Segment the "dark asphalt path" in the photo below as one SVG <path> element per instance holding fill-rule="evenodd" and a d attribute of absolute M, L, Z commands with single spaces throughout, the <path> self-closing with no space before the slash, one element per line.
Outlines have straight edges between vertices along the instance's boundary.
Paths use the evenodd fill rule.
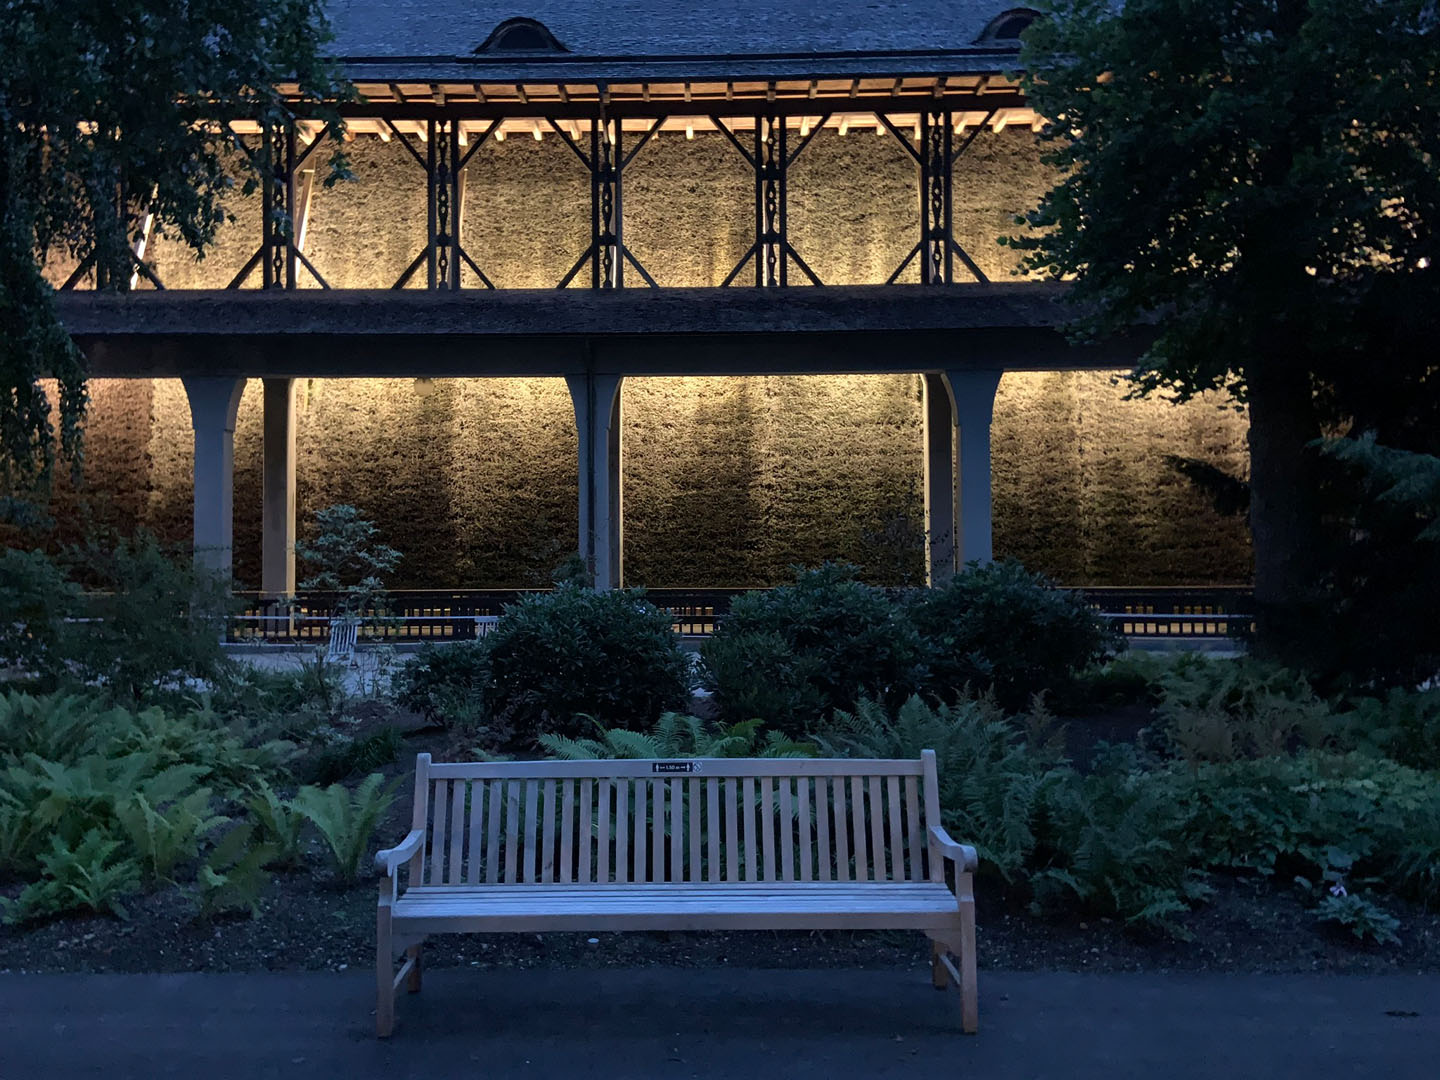
<path fill-rule="evenodd" d="M 959 1034 L 957 998 L 931 990 L 924 972 L 764 971 L 644 970 L 430 971 L 421 996 L 401 995 L 398 1033 L 386 1043 L 372 1038 L 372 981 L 361 973 L 126 976 L 0 975 L 0 1079 L 59 1080 L 72 1077 L 151 1078 L 339 1077 L 348 1080 L 469 1077 L 740 1078 L 755 1080 L 832 1077 L 1123 1078 L 1282 1078 L 1428 1080 L 1440 1079 L 1440 977 L 1112 975 L 982 972 L 980 1036 Z"/>

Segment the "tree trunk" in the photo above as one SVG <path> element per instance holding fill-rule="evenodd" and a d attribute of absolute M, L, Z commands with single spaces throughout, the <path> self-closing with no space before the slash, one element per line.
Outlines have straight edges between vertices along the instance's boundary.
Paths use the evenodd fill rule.
<path fill-rule="evenodd" d="M 1257 621 L 1256 652 L 1302 668 L 1313 654 L 1310 644 L 1325 627 L 1316 623 L 1321 613 L 1323 548 L 1315 489 L 1314 451 L 1306 448 L 1320 433 L 1312 391 L 1303 366 L 1288 359 L 1254 364 L 1247 376 L 1250 415 L 1251 495 L 1250 518 L 1254 552 L 1255 613 Z"/>

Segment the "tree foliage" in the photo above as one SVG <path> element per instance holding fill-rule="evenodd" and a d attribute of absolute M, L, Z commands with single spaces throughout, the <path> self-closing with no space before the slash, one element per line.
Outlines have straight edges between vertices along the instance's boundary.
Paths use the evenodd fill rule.
<path fill-rule="evenodd" d="M 226 217 L 224 199 L 239 173 L 250 190 L 267 166 L 264 153 L 241 141 L 221 121 L 244 118 L 272 127 L 345 92 L 321 52 L 329 33 L 317 0 L 193 0 L 182 5 L 146 0 L 10 0 L 0 7 L 0 253 L 0 491 L 29 489 L 47 479 L 54 462 L 56 425 L 40 376 L 57 379 L 60 452 L 77 463 L 86 398 L 84 362 L 57 318 L 43 266 L 89 265 L 97 286 L 124 292 L 136 268 L 131 247 L 151 214 L 156 232 L 176 237 L 201 255 Z M 282 81 L 298 83 L 302 102 L 285 102 L 276 87 Z M 344 157 L 336 155 L 327 183 L 344 173 Z M 321 110 L 336 134 L 339 116 Z"/>
<path fill-rule="evenodd" d="M 1319 437 L 1374 431 L 1381 444 L 1403 451 L 1433 451 L 1440 411 L 1430 326 L 1440 295 L 1435 229 L 1440 212 L 1440 78 L 1440 12 L 1433 0 L 1240 0 L 1222 5 L 1179 0 L 1046 0 L 1047 15 L 1026 32 L 1026 92 L 1049 123 L 1042 137 L 1063 177 L 1023 221 L 1032 227 L 1009 242 L 1023 250 L 1027 271 L 1071 279 L 1080 335 L 1103 335 L 1143 325 L 1153 337 L 1134 376 L 1135 390 L 1184 400 L 1207 390 L 1225 390 L 1250 408 L 1256 585 L 1263 644 L 1302 639 L 1367 586 L 1366 560 L 1356 557 L 1352 540 L 1373 530 L 1352 483 L 1314 450 Z M 1413 536 L 1385 532 L 1387 550 L 1401 550 Z"/>

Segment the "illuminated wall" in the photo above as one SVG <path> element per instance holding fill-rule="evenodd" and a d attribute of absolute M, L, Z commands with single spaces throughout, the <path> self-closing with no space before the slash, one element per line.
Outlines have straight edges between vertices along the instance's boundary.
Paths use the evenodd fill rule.
<path fill-rule="evenodd" d="M 783 580 L 792 564 L 844 558 L 860 564 L 874 580 L 902 583 L 922 577 L 921 415 L 918 380 L 913 377 L 648 378 L 627 382 L 624 399 L 626 580 L 658 586 L 758 585 Z M 576 440 L 569 397 L 560 379 L 301 381 L 297 394 L 297 496 L 303 531 L 315 509 L 340 501 L 360 506 L 406 556 L 396 584 L 411 587 L 505 587 L 540 584 L 576 542 Z M 995 548 L 1072 584 L 1247 582 L 1250 550 L 1243 521 L 1217 516 L 1200 493 L 1164 463 L 1167 454 L 1202 458 L 1235 473 L 1246 469 L 1244 418 L 1210 403 L 1127 402 L 1104 373 L 1008 374 L 1001 382 L 993 431 Z M 88 522 L 126 534 L 141 524 L 180 544 L 189 537 L 191 445 L 188 409 L 178 380 L 96 380 L 82 491 L 60 479 L 53 502 L 58 542 L 78 540 Z M 260 385 L 252 380 L 243 397 L 236 434 L 235 567 L 242 584 L 258 583 L 261 446 Z"/>
<path fill-rule="evenodd" d="M 922 575 L 921 418 L 918 379 L 904 376 L 632 379 L 624 390 L 626 579 L 658 586 L 761 585 L 784 578 L 790 564 L 848 557 L 879 581 L 915 581 Z M 466 380 L 304 380 L 298 403 L 298 503 L 302 526 L 318 507 L 343 501 L 359 505 L 406 556 L 397 584 L 414 587 L 538 585 L 576 541 L 576 441 L 570 401 L 562 379 Z M 995 549 L 1074 583 L 1191 583 L 1248 581 L 1249 549 L 1243 522 L 1217 518 L 1203 497 L 1164 463 L 1165 454 L 1199 457 L 1237 473 L 1246 470 L 1244 419 L 1210 404 L 1127 403 L 1104 373 L 1011 374 L 1001 382 L 994 429 Z M 187 406 L 178 381 L 95 382 L 83 494 L 61 481 L 56 489 L 57 540 L 77 538 L 88 522 L 126 532 L 141 523 L 178 542 L 189 537 L 191 444 Z M 823 280 L 833 283 L 883 282 L 913 244 L 917 227 L 915 164 L 893 140 L 858 131 L 819 134 L 794 165 L 789 185 L 791 242 Z M 718 285 L 753 239 L 753 176 L 723 136 L 701 133 L 692 142 L 677 133 L 645 146 L 625 174 L 626 240 L 661 285 Z M 567 271 L 588 241 L 588 178 L 559 140 L 512 137 L 477 154 L 469 169 L 463 242 L 501 287 L 549 287 Z M 336 287 L 388 287 L 421 249 L 426 226 L 423 175 L 401 146 L 361 136 L 348 147 L 357 180 L 314 194 L 305 252 Z M 1049 184 L 1027 129 L 983 134 L 955 165 L 955 235 L 989 276 L 1006 281 L 1014 255 L 994 242 Z M 258 199 L 236 193 L 230 206 L 236 216 L 201 263 L 164 237 L 151 246 L 160 276 L 172 288 L 224 287 L 258 245 Z M 242 584 L 259 577 L 260 387 L 247 387 L 236 434 L 235 565 Z"/>

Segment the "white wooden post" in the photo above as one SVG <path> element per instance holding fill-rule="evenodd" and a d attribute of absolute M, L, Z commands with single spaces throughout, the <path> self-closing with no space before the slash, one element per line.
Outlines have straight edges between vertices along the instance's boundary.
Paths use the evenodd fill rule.
<path fill-rule="evenodd" d="M 952 370 L 923 376 L 925 407 L 925 490 L 927 563 L 930 585 L 942 585 L 961 567 L 974 560 L 985 564 L 993 559 L 990 431 L 994 400 L 1002 372 L 997 370 Z"/>
<path fill-rule="evenodd" d="M 214 377 L 185 377 L 183 381 L 190 407 L 194 439 L 194 518 L 193 547 L 196 566 L 230 578 L 232 565 L 233 511 L 233 443 L 238 408 L 245 384 L 242 378 Z"/>
<path fill-rule="evenodd" d="M 579 453 L 579 531 L 580 553 L 590 570 L 597 590 L 621 587 L 623 575 L 623 511 L 622 488 L 621 399 L 623 376 L 587 374 L 566 377 L 576 415 Z"/>
<path fill-rule="evenodd" d="M 265 596 L 271 598 L 293 595 L 296 585 L 295 535 L 296 527 L 296 429 L 294 409 L 295 390 L 293 378 L 265 378 L 263 382 L 263 428 L 262 555 L 261 589 Z"/>

